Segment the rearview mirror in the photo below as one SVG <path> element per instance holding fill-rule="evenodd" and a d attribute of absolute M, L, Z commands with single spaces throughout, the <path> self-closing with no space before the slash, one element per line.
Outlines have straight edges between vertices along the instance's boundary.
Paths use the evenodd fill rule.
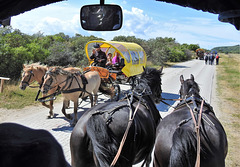
<path fill-rule="evenodd" d="M 121 28 L 122 24 L 122 10 L 120 6 L 116 5 L 86 5 L 81 8 L 80 15 L 80 20 L 82 28 L 86 30 L 99 31 L 111 31 L 118 30 Z"/>

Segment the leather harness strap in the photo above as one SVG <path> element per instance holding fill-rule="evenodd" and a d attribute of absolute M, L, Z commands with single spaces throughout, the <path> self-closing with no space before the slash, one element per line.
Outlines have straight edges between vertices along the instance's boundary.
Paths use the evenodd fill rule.
<path fill-rule="evenodd" d="M 132 108 L 130 107 L 128 108 L 130 108 L 129 117 L 128 124 L 122 139 L 120 145 L 118 149 L 118 151 L 113 160 L 110 166 L 110 167 L 114 167 L 120 155 L 125 142 L 130 128 L 132 124 L 133 120 L 138 109 L 141 101 L 141 99 L 139 99 L 137 106 L 138 107 L 136 107 L 134 112 L 132 112 Z M 128 102 L 129 106 L 131 106 L 131 104 L 128 98 Z"/>
<path fill-rule="evenodd" d="M 197 137 L 197 155 L 195 165 L 195 167 L 200 167 L 200 152 L 201 150 L 200 141 L 201 143 L 200 138 L 200 130 L 202 115 L 204 100 L 203 101 L 202 99 L 201 104 L 200 110 L 198 114 L 198 119 L 197 121 L 194 115 L 194 113 L 192 109 L 188 104 L 186 101 L 186 104 L 190 110 L 190 112 L 192 117 L 193 123 L 194 121 L 195 130 Z"/>
<path fill-rule="evenodd" d="M 88 82 L 86 78 L 83 74 L 80 74 L 81 80 L 82 80 L 83 88 L 81 86 L 78 79 L 77 78 L 75 73 L 73 76 L 67 77 L 67 79 L 60 83 L 60 84 L 64 82 L 66 82 L 66 84 L 62 87 L 61 91 L 58 83 L 57 87 L 58 85 L 58 87 L 57 91 L 52 94 L 49 95 L 38 99 L 37 98 L 39 94 L 39 92 L 35 100 L 37 100 L 41 102 L 49 101 L 50 100 L 45 100 L 45 99 L 53 96 L 53 97 L 62 93 L 71 93 L 79 91 L 82 91 L 80 95 L 80 97 L 82 97 L 87 93 L 91 95 L 91 93 L 87 91 L 86 90 L 86 84 L 88 84 Z M 71 87 L 73 80 L 74 78 L 77 81 L 79 88 L 69 89 Z M 68 84 L 68 82 L 70 78 L 71 80 L 71 81 L 69 85 Z M 62 90 L 66 88 L 68 90 Z M 51 89 L 55 87 L 57 86 L 52 87 Z M 42 84 L 41 86 L 38 88 L 41 88 Z M 68 86 L 67 88 L 67 84 Z M 54 101 L 54 98 L 53 99 Z"/>

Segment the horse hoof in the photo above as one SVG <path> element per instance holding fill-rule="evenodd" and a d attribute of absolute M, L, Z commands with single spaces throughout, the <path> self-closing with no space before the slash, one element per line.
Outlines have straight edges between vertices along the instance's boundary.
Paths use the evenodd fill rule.
<path fill-rule="evenodd" d="M 51 119 L 53 119 L 53 117 L 54 116 L 50 115 L 46 118 Z"/>

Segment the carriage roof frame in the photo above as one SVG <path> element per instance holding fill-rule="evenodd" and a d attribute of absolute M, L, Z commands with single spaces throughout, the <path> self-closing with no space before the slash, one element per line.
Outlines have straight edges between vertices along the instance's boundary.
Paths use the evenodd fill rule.
<path fill-rule="evenodd" d="M 124 62 L 125 66 L 120 70 L 128 77 L 129 77 L 141 74 L 143 71 L 143 67 L 146 67 L 147 57 L 145 52 L 143 48 L 139 45 L 135 43 L 129 42 L 108 41 L 107 41 L 95 40 L 87 43 L 85 47 L 85 52 L 90 64 L 94 61 L 90 59 L 93 47 L 96 43 L 100 45 L 101 48 L 106 54 L 111 53 L 114 55 L 115 52 L 118 52 L 124 60 Z M 114 50 L 113 54 L 111 51 L 113 51 Z"/>

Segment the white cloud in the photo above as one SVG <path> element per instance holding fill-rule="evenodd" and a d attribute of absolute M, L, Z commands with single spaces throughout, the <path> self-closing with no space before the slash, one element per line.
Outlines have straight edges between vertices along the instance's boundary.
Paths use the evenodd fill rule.
<path fill-rule="evenodd" d="M 178 19 L 173 19 L 165 21 L 154 20 L 153 18 L 144 13 L 144 11 L 140 9 L 132 7 L 131 11 L 124 10 L 124 25 L 118 34 L 126 35 L 133 35 L 139 38 L 147 39 L 151 38 L 162 37 L 171 37 L 176 39 L 179 43 L 198 44 L 204 48 L 210 49 L 216 46 L 223 46 L 227 44 L 229 45 L 234 44 L 234 45 L 239 44 L 239 40 L 240 34 L 233 26 L 229 24 L 227 25 L 216 20 L 211 19 L 207 18 L 193 17 L 189 17 Z"/>
<path fill-rule="evenodd" d="M 77 33 L 84 35 L 94 35 L 109 40 L 113 39 L 114 36 L 122 35 L 129 36 L 134 36 L 138 38 L 147 39 L 159 37 L 170 37 L 175 38 L 179 43 L 198 44 L 204 48 L 210 49 L 215 46 L 234 45 L 239 44 L 240 34 L 232 25 L 226 23 L 222 23 L 216 20 L 210 18 L 196 17 L 186 17 L 166 19 L 161 19 L 164 17 L 159 14 L 158 17 L 152 17 L 145 13 L 143 9 L 133 7 L 129 10 L 123 9 L 124 17 L 123 26 L 121 30 L 110 32 L 103 32 L 85 31 L 80 27 L 79 12 L 79 7 L 71 6 L 66 2 L 55 4 L 33 10 L 12 18 L 12 27 L 19 29 L 23 32 L 29 34 L 33 34 L 39 31 L 43 32 L 45 35 L 54 34 L 61 32 L 71 36 Z M 127 3 L 125 0 L 121 3 Z"/>
<path fill-rule="evenodd" d="M 13 28 L 19 29 L 23 32 L 29 34 L 33 34 L 38 32 L 39 31 L 43 32 L 45 35 L 56 34 L 60 32 L 64 32 L 64 33 L 69 35 L 73 35 L 76 33 L 80 33 L 80 31 L 84 31 L 81 28 L 80 24 L 79 7 L 75 7 L 69 6 L 66 2 L 62 2 L 64 3 L 60 5 L 58 4 L 49 5 L 41 8 L 38 8 L 20 15 L 16 16 L 12 18 L 11 24 Z"/>

